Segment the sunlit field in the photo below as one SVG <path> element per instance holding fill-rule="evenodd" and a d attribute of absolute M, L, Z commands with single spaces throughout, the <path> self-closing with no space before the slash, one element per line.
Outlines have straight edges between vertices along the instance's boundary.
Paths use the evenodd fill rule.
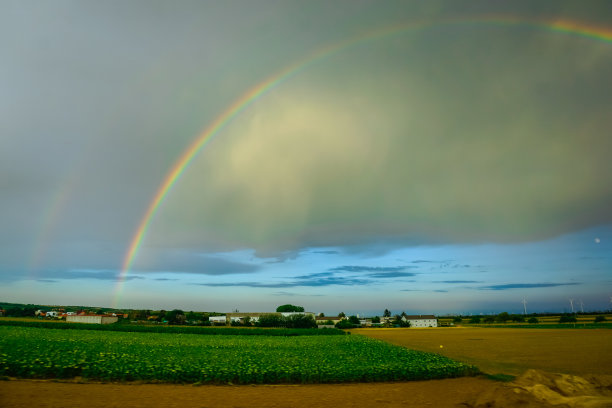
<path fill-rule="evenodd" d="M 434 352 L 460 361 L 478 366 L 482 371 L 490 374 L 501 373 L 517 375 L 530 368 L 578 375 L 597 374 L 612 374 L 612 329 L 540 329 L 518 328 L 449 328 L 395 329 L 355 329 L 350 332 L 382 340 L 412 349 Z"/>
<path fill-rule="evenodd" d="M 361 336 L 260 336 L 230 335 L 236 330 L 226 329 L 229 335 L 213 335 L 170 333 L 130 333 L 107 331 L 63 330 L 29 327 L 1 326 L 0 331 L 0 375 L 21 378 L 57 378 L 68 379 L 77 377 L 94 380 L 117 381 L 142 381 L 192 383 L 231 383 L 238 384 L 261 383 L 313 383 L 415 380 L 455 377 L 477 374 L 476 368 L 436 354 L 410 350 Z"/>

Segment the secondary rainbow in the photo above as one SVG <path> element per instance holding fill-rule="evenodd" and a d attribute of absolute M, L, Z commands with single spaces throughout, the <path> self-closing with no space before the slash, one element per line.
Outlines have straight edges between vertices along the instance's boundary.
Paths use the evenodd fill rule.
<path fill-rule="evenodd" d="M 252 88 L 240 97 L 206 128 L 182 154 L 167 174 L 146 210 L 131 241 L 123 262 L 121 271 L 115 290 L 114 306 L 117 306 L 122 286 L 143 241 L 151 222 L 160 206 L 173 186 L 199 152 L 231 121 L 254 102 L 276 86 L 316 63 L 349 47 L 396 34 L 422 29 L 454 25 L 466 25 L 517 26 L 568 34 L 587 38 L 607 43 L 612 43 L 612 28 L 597 26 L 570 20 L 556 20 L 552 21 L 532 20 L 516 16 L 487 15 L 476 17 L 451 19 L 394 25 L 371 31 L 329 45 L 278 72 Z"/>

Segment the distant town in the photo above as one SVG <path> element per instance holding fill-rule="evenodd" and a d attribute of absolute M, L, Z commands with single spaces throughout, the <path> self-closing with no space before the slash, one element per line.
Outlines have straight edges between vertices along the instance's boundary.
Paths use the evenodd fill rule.
<path fill-rule="evenodd" d="M 241 312 L 237 310 L 228 313 L 185 311 L 178 309 L 169 310 L 121 309 L 73 306 L 42 305 L 7 303 L 0 302 L 0 317 L 30 318 L 78 323 L 105 324 L 119 323 L 124 324 L 150 324 L 204 326 L 313 328 L 334 328 L 347 329 L 359 327 L 407 327 L 420 328 L 447 327 L 465 324 L 475 325 L 482 324 L 513 324 L 580 323 L 602 323 L 610 321 L 610 311 L 601 312 L 553 313 L 511 314 L 504 312 L 498 314 L 465 316 L 457 315 L 436 316 L 432 314 L 412 315 L 403 312 L 394 314 L 387 308 L 380 315 L 372 316 L 348 315 L 342 312 L 332 316 L 306 311 L 304 307 L 289 304 L 278 306 L 275 311 L 263 312 Z"/>

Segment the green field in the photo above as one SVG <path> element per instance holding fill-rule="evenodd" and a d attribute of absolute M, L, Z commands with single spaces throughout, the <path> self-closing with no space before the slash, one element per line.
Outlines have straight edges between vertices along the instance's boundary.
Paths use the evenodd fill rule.
<path fill-rule="evenodd" d="M 338 382 L 414 380 L 453 377 L 477 374 L 477 368 L 434 354 L 410 350 L 361 336 L 258 336 L 226 335 L 206 336 L 190 334 L 156 333 L 133 333 L 77 330 L 58 330 L 30 327 L 0 326 L 0 376 L 30 378 L 81 378 L 93 380 L 198 383 L 323 383 Z"/>

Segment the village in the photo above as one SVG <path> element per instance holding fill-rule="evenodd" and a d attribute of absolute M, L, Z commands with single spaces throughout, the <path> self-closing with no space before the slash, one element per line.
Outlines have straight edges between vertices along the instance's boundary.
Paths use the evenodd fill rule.
<path fill-rule="evenodd" d="M 404 313 L 393 316 L 387 309 L 382 316 L 365 317 L 357 315 L 347 316 L 343 313 L 333 316 L 327 316 L 323 313 L 304 312 L 301 307 L 290 305 L 284 305 L 278 307 L 276 312 L 249 312 L 205 313 L 191 312 L 185 313 L 178 309 L 168 312 L 163 310 L 157 311 L 131 311 L 127 313 L 100 310 L 94 311 L 83 309 L 75 311 L 68 311 L 64 308 L 54 308 L 50 310 L 37 309 L 33 315 L 41 319 L 58 320 L 74 323 L 109 324 L 120 322 L 162 324 L 196 325 L 205 326 L 279 326 L 283 323 L 272 324 L 268 322 L 280 322 L 284 319 L 301 319 L 311 322 L 312 327 L 325 328 L 382 327 L 438 327 L 439 323 L 435 315 L 408 315 Z M 0 316 L 6 313 L 5 309 L 0 311 Z"/>

